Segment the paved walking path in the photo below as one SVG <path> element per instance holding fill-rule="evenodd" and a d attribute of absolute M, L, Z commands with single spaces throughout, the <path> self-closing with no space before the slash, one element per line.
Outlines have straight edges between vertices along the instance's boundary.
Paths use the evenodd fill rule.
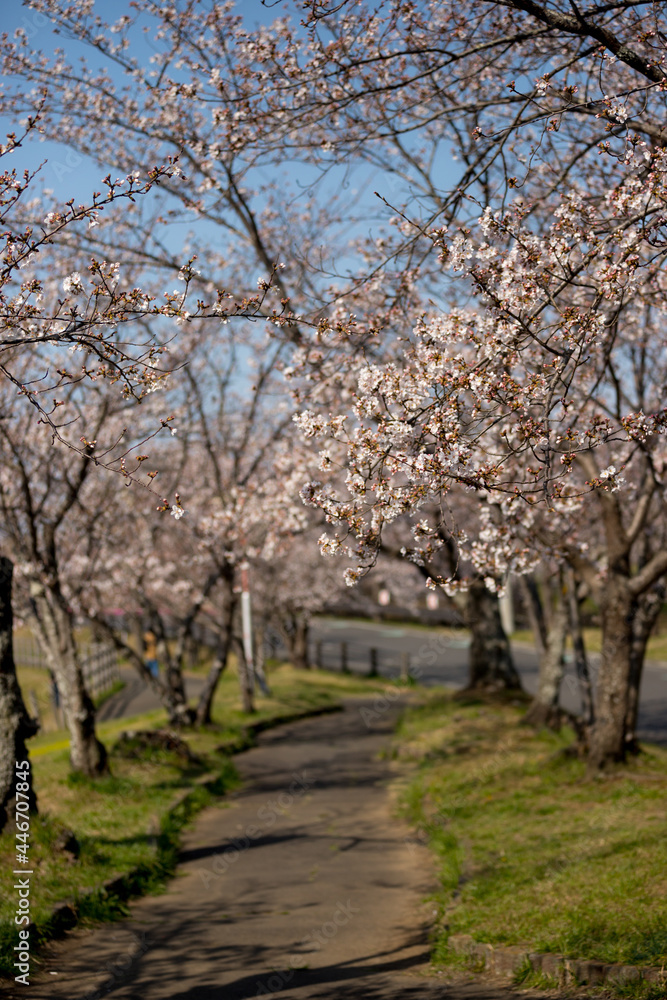
<path fill-rule="evenodd" d="M 293 1000 L 420 1000 L 444 996 L 453 1000 L 496 1000 L 510 994 L 486 985 L 449 986 L 428 972 L 427 933 L 433 910 L 422 901 L 433 885 L 430 860 L 425 848 L 416 843 L 410 829 L 395 818 L 390 790 L 391 764 L 381 752 L 388 745 L 396 707 L 382 712 L 369 729 L 360 710 L 372 703 L 349 701 L 345 712 L 291 724 L 261 735 L 259 746 L 236 758 L 245 785 L 234 795 L 202 813 L 185 838 L 181 867 L 165 895 L 137 900 L 127 921 L 88 932 L 78 931 L 51 947 L 46 961 L 28 990 L 31 1000 L 90 1000 L 103 996 L 121 1000 L 238 1000 L 275 993 Z"/>
<path fill-rule="evenodd" d="M 104 702 L 97 713 L 97 721 L 103 721 L 139 715 L 160 707 L 160 701 L 153 689 L 148 686 L 133 667 L 120 667 L 120 678 L 124 683 L 124 687 Z M 198 698 L 205 682 L 205 677 L 188 675 L 185 679 L 186 694 L 189 699 Z"/>

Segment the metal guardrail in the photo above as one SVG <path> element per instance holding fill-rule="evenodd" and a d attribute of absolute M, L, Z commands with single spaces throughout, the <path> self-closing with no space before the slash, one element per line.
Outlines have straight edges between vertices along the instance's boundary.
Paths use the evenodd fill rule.
<path fill-rule="evenodd" d="M 320 669 L 348 673 L 366 674 L 372 677 L 381 675 L 408 678 L 410 670 L 410 654 L 405 652 L 396 657 L 386 650 L 380 649 L 368 644 L 351 641 L 340 641 L 327 639 L 311 641 L 309 645 L 312 665 Z"/>

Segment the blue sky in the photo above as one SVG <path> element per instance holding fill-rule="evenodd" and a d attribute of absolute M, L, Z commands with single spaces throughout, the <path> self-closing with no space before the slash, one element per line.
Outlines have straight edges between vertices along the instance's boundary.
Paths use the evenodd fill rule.
<path fill-rule="evenodd" d="M 40 173 L 42 184 L 54 193 L 55 198 L 66 200 L 71 197 L 82 199 L 98 187 L 102 174 L 98 166 L 68 147 L 35 137 L 28 140 L 13 156 L 12 166 L 21 171 L 26 168 L 33 170 L 41 166 Z M 11 36 L 18 28 L 24 29 L 34 49 L 48 53 L 61 46 L 71 60 L 83 54 L 93 64 L 94 54 L 89 47 L 58 35 L 45 15 L 36 12 L 24 3 L 18 4 L 5 0 L 2 4 L 2 31 Z M 237 5 L 237 10 L 245 19 L 249 28 L 259 24 L 269 24 L 277 17 L 290 11 L 298 13 L 298 6 L 290 0 L 281 0 L 270 9 L 258 0 L 242 0 Z M 105 21 L 112 22 L 132 11 L 128 0 L 97 0 L 93 8 Z M 19 121 L 4 114 L 0 105 L 0 130 L 3 135 L 13 131 L 20 134 Z M 147 62 L 154 50 L 138 31 L 132 54 L 139 58 L 144 50 Z"/>
<path fill-rule="evenodd" d="M 20 171 L 41 166 L 38 186 L 50 190 L 55 201 L 62 202 L 74 197 L 79 202 L 88 202 L 94 190 L 99 190 L 101 178 L 111 169 L 116 176 L 115 168 L 101 167 L 74 150 L 52 141 L 40 141 L 36 135 L 11 156 L 12 164 Z M 367 166 L 357 166 L 353 174 L 350 189 L 343 195 L 353 197 L 359 191 L 360 205 L 364 219 L 346 232 L 374 237 L 393 212 L 373 194 L 377 189 L 390 203 L 395 199 L 400 202 L 406 191 L 396 177 L 381 174 Z M 50 54 L 57 46 L 64 48 L 68 61 L 83 56 L 95 66 L 96 53 L 87 46 L 56 34 L 45 16 L 36 13 L 24 4 L 8 4 L 3 16 L 3 28 L 9 35 L 18 28 L 23 28 L 35 50 Z M 270 7 L 263 5 L 260 0 L 241 0 L 236 8 L 250 28 L 260 23 L 269 24 L 278 16 L 291 15 L 296 21 L 304 14 L 298 0 L 284 0 Z M 220 246 L 221 230 L 211 231 L 209 225 L 193 220 L 171 227 L 165 241 L 174 254 L 180 255 L 182 243 L 188 228 L 196 230 L 205 241 L 210 240 Z M 286 196 L 289 188 L 296 190 L 299 183 L 313 179 L 315 170 L 303 164 L 285 163 L 283 167 Z M 126 13 L 133 13 L 128 1 L 96 0 L 95 11 L 106 21 L 113 22 Z M 142 31 L 138 30 L 132 36 L 132 56 L 148 61 L 155 50 Z M 446 187 L 454 182 L 459 170 L 443 149 L 440 155 L 441 185 Z M 341 192 L 346 165 L 342 163 L 332 168 L 322 193 L 324 199 L 330 191 Z M 251 183 L 258 191 L 255 207 L 261 207 L 266 178 L 260 171 L 254 173 Z M 19 123 L 5 118 L 0 120 L 3 131 L 19 131 Z M 354 260 L 341 259 L 338 266 L 356 269 Z M 277 171 L 272 168 L 273 180 Z"/>

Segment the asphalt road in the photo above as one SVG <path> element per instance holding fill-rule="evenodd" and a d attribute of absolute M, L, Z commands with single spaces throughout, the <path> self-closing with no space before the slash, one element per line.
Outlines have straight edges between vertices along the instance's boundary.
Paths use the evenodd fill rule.
<path fill-rule="evenodd" d="M 365 622 L 354 619 L 315 620 L 311 630 L 311 655 L 314 661 L 319 651 L 325 668 L 338 670 L 341 666 L 341 644 L 346 643 L 349 669 L 357 673 L 368 673 L 370 669 L 370 649 L 376 649 L 379 674 L 390 679 L 400 675 L 403 656 L 409 655 L 411 675 L 427 686 L 439 685 L 464 686 L 467 679 L 468 640 L 464 634 L 454 637 L 436 631 L 395 624 Z M 640 698 L 639 737 L 645 741 L 667 743 L 667 664 L 648 662 L 645 667 Z M 127 668 L 122 674 L 126 687 L 102 706 L 98 716 L 101 720 L 136 715 L 158 706 L 158 701 L 133 670 Z M 526 689 L 532 693 L 537 688 L 538 662 L 535 650 L 525 645 L 514 644 L 513 651 L 516 665 Z M 561 689 L 561 704 L 570 711 L 577 712 L 580 707 L 577 678 L 568 666 Z M 189 697 L 196 697 L 204 684 L 201 677 L 187 677 L 186 688 Z M 591 671 L 594 682 L 597 669 L 597 657 L 591 657 Z"/>
<path fill-rule="evenodd" d="M 394 678 L 400 676 L 402 657 L 409 654 L 411 674 L 426 686 L 441 685 L 464 686 L 467 680 L 468 664 L 468 640 L 464 633 L 459 637 L 399 624 L 373 623 L 354 620 L 326 620 L 314 622 L 312 630 L 313 649 L 320 641 L 323 665 L 328 668 L 341 669 L 341 643 L 346 642 L 349 667 L 355 672 L 366 673 L 370 670 L 370 648 L 376 648 L 380 675 Z M 644 668 L 641 690 L 638 736 L 645 741 L 667 743 L 667 664 L 647 661 Z M 515 663 L 527 692 L 533 693 L 537 688 L 538 660 L 535 650 L 528 645 L 513 643 L 513 652 Z M 577 712 L 581 710 L 578 683 L 572 667 L 567 666 L 560 694 L 561 705 L 570 711 Z M 599 657 L 590 656 L 590 666 L 593 684 L 597 673 Z"/>
<path fill-rule="evenodd" d="M 91 931 L 80 930 L 51 945 L 28 990 L 32 1000 L 240 1000 L 275 994 L 288 1000 L 506 1000 L 515 995 L 496 985 L 454 985 L 428 971 L 428 929 L 433 920 L 432 907 L 422 901 L 433 886 L 427 850 L 395 815 L 388 783 L 394 766 L 382 751 L 388 744 L 397 709 L 395 702 L 369 724 L 360 709 L 374 705 L 373 701 L 348 701 L 345 712 L 295 723 L 263 734 L 257 747 L 236 758 L 245 785 L 220 806 L 205 810 L 185 836 L 178 876 L 164 895 L 137 900 L 127 921 Z"/>

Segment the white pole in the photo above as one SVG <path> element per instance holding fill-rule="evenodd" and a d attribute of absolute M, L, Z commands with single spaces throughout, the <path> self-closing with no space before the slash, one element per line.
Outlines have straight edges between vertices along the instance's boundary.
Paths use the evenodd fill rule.
<path fill-rule="evenodd" d="M 243 646 L 251 689 L 254 690 L 254 668 L 252 624 L 251 597 L 249 587 L 249 562 L 245 561 L 240 564 L 241 576 L 241 585 L 242 591 L 241 595 L 242 629 Z"/>

